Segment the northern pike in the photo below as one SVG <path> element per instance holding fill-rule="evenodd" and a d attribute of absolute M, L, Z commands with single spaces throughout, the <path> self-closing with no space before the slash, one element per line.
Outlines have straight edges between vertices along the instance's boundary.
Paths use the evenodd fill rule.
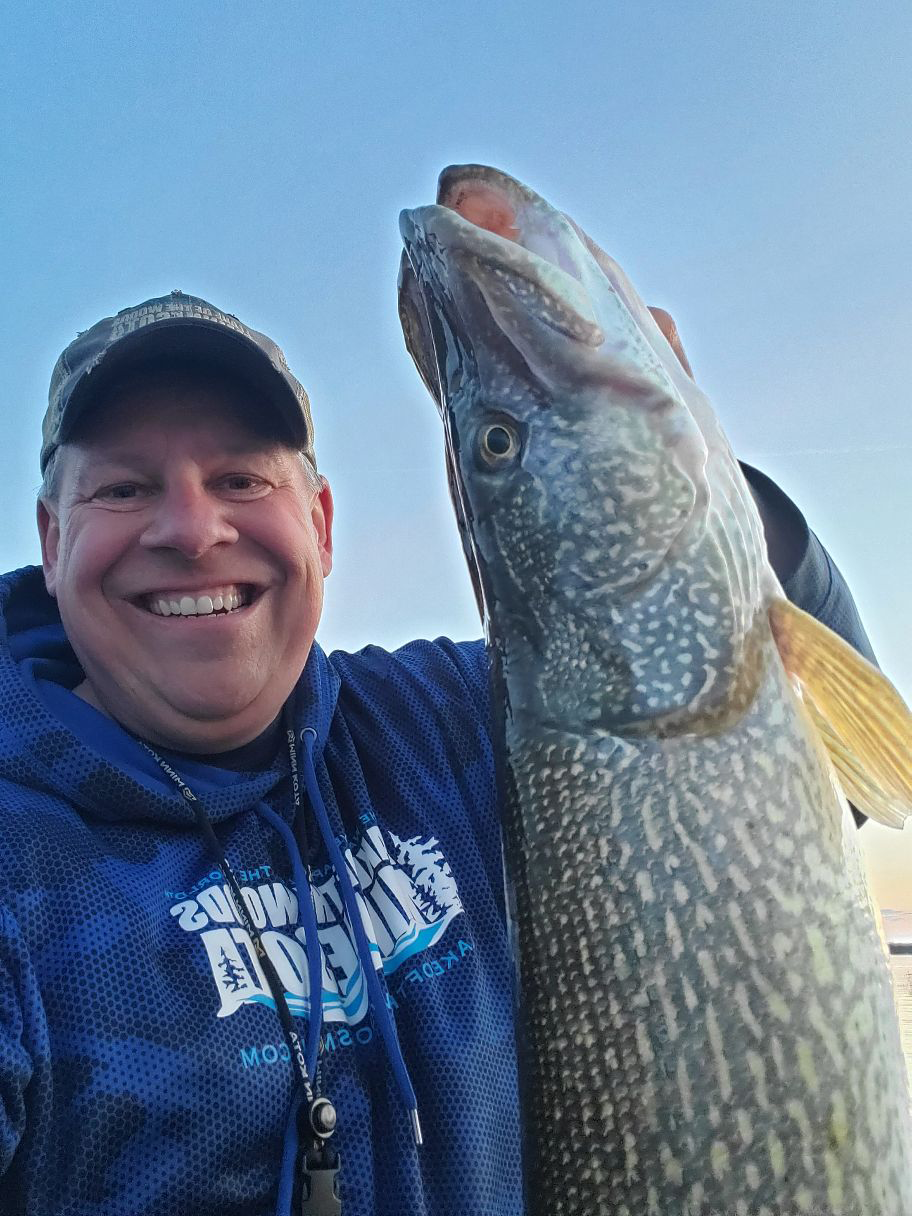
<path fill-rule="evenodd" d="M 451 487 L 492 655 L 508 885 L 518 956 L 520 1049 L 528 1212 L 536 1216 L 904 1216 L 912 1215 L 912 1121 L 888 966 L 861 870 L 846 796 L 867 814 L 899 827 L 912 809 L 912 718 L 893 686 L 843 641 L 788 602 L 770 565 L 755 503 L 709 401 L 688 374 L 622 270 L 567 217 L 521 183 L 491 168 L 464 165 L 442 173 L 437 205 L 404 211 L 400 310 L 407 346 L 444 416 Z"/>

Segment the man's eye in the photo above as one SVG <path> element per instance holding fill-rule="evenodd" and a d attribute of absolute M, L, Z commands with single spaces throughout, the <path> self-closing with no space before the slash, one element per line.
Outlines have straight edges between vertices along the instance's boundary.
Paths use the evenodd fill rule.
<path fill-rule="evenodd" d="M 239 492 L 249 491 L 258 489 L 262 484 L 261 480 L 255 476 L 242 474 L 237 474 L 226 477 L 223 482 L 226 489 Z"/>
<path fill-rule="evenodd" d="M 112 486 L 100 490 L 97 496 L 104 499 L 123 500 L 128 500 L 137 497 L 140 491 L 138 486 L 133 483 L 123 483 Z"/>

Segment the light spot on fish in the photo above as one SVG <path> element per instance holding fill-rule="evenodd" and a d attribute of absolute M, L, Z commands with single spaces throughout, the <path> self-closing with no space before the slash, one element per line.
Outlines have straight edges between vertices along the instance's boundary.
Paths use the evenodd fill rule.
<path fill-rule="evenodd" d="M 714 989 L 718 988 L 720 983 L 718 975 L 713 958 L 705 949 L 697 950 L 697 961 L 708 985 Z"/>
<path fill-rule="evenodd" d="M 770 1103 L 767 1085 L 766 1069 L 764 1059 L 754 1051 L 748 1051 L 745 1057 L 750 1072 L 755 1083 L 757 1100 L 761 1108 L 767 1112 L 770 1108 Z"/>
<path fill-rule="evenodd" d="M 750 936 L 740 908 L 735 901 L 731 900 L 727 905 L 729 917 L 733 930 L 744 952 L 752 959 L 757 959 L 758 952 Z"/>
<path fill-rule="evenodd" d="M 643 798 L 640 804 L 640 814 L 647 843 L 654 852 L 662 852 L 663 844 L 663 837 L 657 828 L 656 819 L 654 814 L 655 804 L 653 797 L 647 794 Z"/>
<path fill-rule="evenodd" d="M 767 1146 L 771 1169 L 775 1178 L 780 1181 L 785 1176 L 786 1156 L 782 1142 L 775 1131 L 770 1131 L 767 1136 Z"/>
<path fill-rule="evenodd" d="M 718 882 L 704 850 L 688 833 L 680 823 L 676 822 L 674 828 L 676 834 L 684 846 L 691 854 L 704 885 L 709 894 L 714 894 L 718 887 Z"/>
<path fill-rule="evenodd" d="M 650 876 L 648 871 L 641 870 L 636 873 L 635 881 L 638 892 L 642 901 L 647 904 L 654 902 L 655 896 Z"/>
<path fill-rule="evenodd" d="M 636 1030 L 635 1034 L 638 1053 L 643 1063 L 648 1065 L 654 1062 L 655 1056 L 644 1024 L 638 1021 L 636 1024 Z"/>
<path fill-rule="evenodd" d="M 628 1185 L 636 1181 L 638 1178 L 637 1166 L 639 1162 L 639 1156 L 637 1150 L 637 1141 L 635 1136 L 632 1132 L 628 1131 L 624 1133 L 624 1150 L 625 1156 L 626 1178 Z"/>
<path fill-rule="evenodd" d="M 674 883 L 674 895 L 679 905 L 683 906 L 689 902 L 689 893 L 688 889 L 681 881 L 676 879 Z"/>
<path fill-rule="evenodd" d="M 769 988 L 766 993 L 767 1004 L 770 1011 L 776 1018 L 786 1024 L 790 1022 L 791 1018 L 791 1012 L 787 1003 L 779 993 Z"/>
<path fill-rule="evenodd" d="M 683 994 L 686 1006 L 690 1013 L 698 1006 L 698 999 L 695 991 L 686 976 L 682 976 L 681 981 Z"/>
<path fill-rule="evenodd" d="M 798 1127 L 802 1143 L 802 1150 L 805 1154 L 808 1168 L 813 1169 L 813 1159 L 810 1153 L 813 1140 L 813 1135 L 810 1120 L 806 1108 L 798 1099 L 793 1098 L 786 1101 L 786 1111 Z"/>
<path fill-rule="evenodd" d="M 695 635 L 697 641 L 700 645 L 703 656 L 707 661 L 711 661 L 720 657 L 720 651 L 712 646 L 706 636 L 701 631 L 697 631 Z"/>
<path fill-rule="evenodd" d="M 791 1071 L 786 1069 L 785 1061 L 781 1043 L 777 1036 L 771 1036 L 769 1044 L 770 1053 L 779 1076 L 783 1080 L 791 1076 Z"/>
<path fill-rule="evenodd" d="M 735 986 L 734 991 L 735 1001 L 742 1018 L 745 1024 L 757 1040 L 763 1039 L 763 1029 L 750 1008 L 746 985 L 740 980 Z"/>
<path fill-rule="evenodd" d="M 793 857 L 795 853 L 795 846 L 793 841 L 786 835 L 778 835 L 775 841 L 775 847 L 777 852 L 783 857 L 788 859 Z"/>
<path fill-rule="evenodd" d="M 777 902 L 792 919 L 802 916 L 805 911 L 805 900 L 800 894 L 786 891 L 778 881 L 770 878 L 766 887 Z"/>
<path fill-rule="evenodd" d="M 803 1185 L 797 1188 L 795 1192 L 795 1202 L 799 1210 L 804 1213 L 811 1213 L 814 1203 L 813 1195 L 807 1186 Z"/>
<path fill-rule="evenodd" d="M 831 1095 L 831 1112 L 828 1133 L 834 1147 L 841 1150 L 848 1143 L 849 1131 L 849 1123 L 845 1100 L 841 1092 L 833 1091 Z"/>
<path fill-rule="evenodd" d="M 715 1178 L 720 1181 L 728 1171 L 730 1164 L 729 1152 L 726 1145 L 721 1141 L 717 1140 L 712 1143 L 710 1150 L 710 1165 Z"/>
<path fill-rule="evenodd" d="M 719 1084 L 719 1094 L 723 1101 L 729 1101 L 732 1093 L 731 1077 L 725 1052 L 725 1046 L 713 1003 L 707 1004 L 706 1015 L 706 1023 L 708 1038 L 714 1061 Z"/>
<path fill-rule="evenodd" d="M 757 1190 L 760 1184 L 761 1178 L 759 1169 L 754 1162 L 748 1162 L 745 1166 L 745 1179 L 750 1190 Z"/>
<path fill-rule="evenodd" d="M 683 952 L 683 940 L 679 925 L 671 909 L 666 909 L 665 921 L 666 943 L 670 949 L 672 958 L 676 960 L 680 957 Z"/>
<path fill-rule="evenodd" d="M 715 922 L 715 917 L 711 910 L 703 903 L 699 903 L 695 911 L 695 918 L 697 926 L 700 930 L 704 930 Z"/>
<path fill-rule="evenodd" d="M 770 941 L 776 960 L 782 962 L 790 956 L 793 948 L 791 938 L 781 931 L 776 931 L 772 936 Z"/>
<path fill-rule="evenodd" d="M 822 933 L 816 926 L 807 926 L 806 931 L 807 940 L 811 948 L 814 966 L 815 977 L 821 984 L 828 985 L 834 982 L 836 977 L 829 954 L 826 947 Z"/>
<path fill-rule="evenodd" d="M 735 1112 L 735 1116 L 739 1134 L 741 1138 L 742 1144 L 746 1147 L 750 1146 L 753 1140 L 753 1130 L 750 1113 L 742 1107 Z"/>
<path fill-rule="evenodd" d="M 692 1088 L 684 1057 L 680 1056 L 676 1069 L 676 1078 L 681 1101 L 682 1113 L 686 1122 L 691 1123 L 694 1118 L 694 1111 L 692 1101 Z"/>
<path fill-rule="evenodd" d="M 800 1073 L 808 1088 L 815 1094 L 819 1092 L 820 1083 L 810 1043 L 805 1038 L 799 1038 L 796 1047 L 797 1060 Z"/>
<path fill-rule="evenodd" d="M 680 1186 L 683 1182 L 683 1170 L 682 1163 L 675 1157 L 667 1144 L 662 1144 L 659 1151 L 659 1156 L 665 1179 L 673 1185 Z"/>
<path fill-rule="evenodd" d="M 751 885 L 741 869 L 736 863 L 731 863 L 728 868 L 728 874 L 735 888 L 742 894 L 747 894 L 751 889 Z"/>
<path fill-rule="evenodd" d="M 631 973 L 630 968 L 625 955 L 620 946 L 616 946 L 614 950 L 613 963 L 615 975 L 622 980 L 628 979 Z"/>
<path fill-rule="evenodd" d="M 732 821 L 732 829 L 744 856 L 748 863 L 755 869 L 760 868 L 762 859 L 754 844 L 747 826 L 737 818 Z"/>

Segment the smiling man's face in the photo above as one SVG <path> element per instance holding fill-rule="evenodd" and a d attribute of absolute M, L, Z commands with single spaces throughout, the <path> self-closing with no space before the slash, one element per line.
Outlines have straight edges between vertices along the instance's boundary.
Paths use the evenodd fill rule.
<path fill-rule="evenodd" d="M 210 754 L 245 744 L 267 728 L 280 711 L 306 662 L 322 610 L 324 578 L 331 569 L 332 502 L 329 487 L 305 469 L 298 453 L 249 420 L 259 414 L 247 391 L 198 372 L 176 371 L 130 381 L 92 412 L 76 440 L 60 450 L 55 502 L 39 502 L 38 517 L 47 587 L 57 600 L 67 636 L 86 675 L 78 693 L 139 736 L 159 746 Z"/>

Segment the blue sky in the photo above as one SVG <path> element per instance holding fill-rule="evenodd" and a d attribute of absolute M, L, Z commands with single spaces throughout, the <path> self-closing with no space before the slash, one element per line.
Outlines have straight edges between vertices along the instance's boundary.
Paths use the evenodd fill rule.
<path fill-rule="evenodd" d="M 883 665 L 912 700 L 909 458 L 912 447 L 909 377 L 912 161 L 910 156 L 912 9 L 907 0 L 627 3 L 336 2 L 323 4 L 200 0 L 192 5 L 45 1 L 7 9 L 0 66 L 4 83 L 0 356 L 4 427 L 0 474 L 5 493 L 0 558 L 4 569 L 37 559 L 33 517 L 40 425 L 52 361 L 77 330 L 124 306 L 177 287 L 202 295 L 276 338 L 313 397 L 318 453 L 337 498 L 337 565 L 328 585 L 323 645 L 395 644 L 418 635 L 474 636 L 478 627 L 444 489 L 437 417 L 404 352 L 395 309 L 399 209 L 432 201 L 438 171 L 449 162 L 486 161 L 517 175 L 571 213 L 620 261 L 648 300 L 674 312 L 696 371 L 741 455 L 763 467 L 796 499 L 847 575 Z"/>

